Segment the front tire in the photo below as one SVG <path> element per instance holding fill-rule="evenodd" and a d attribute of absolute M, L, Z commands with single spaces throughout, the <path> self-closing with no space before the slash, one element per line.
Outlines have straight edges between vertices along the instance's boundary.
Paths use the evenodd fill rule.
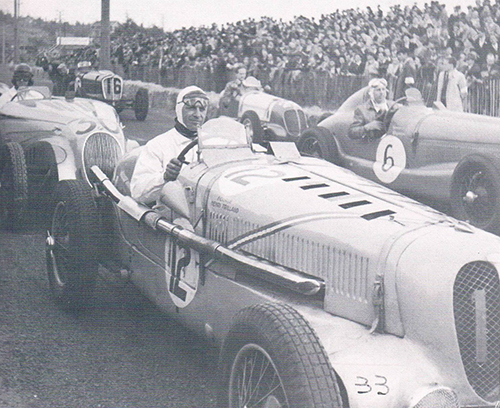
<path fill-rule="evenodd" d="M 19 229 L 23 223 L 24 216 L 28 199 L 28 181 L 26 161 L 23 149 L 19 143 L 13 142 L 9 142 L 2 146 L 0 153 L 0 223 L 2 227 L 14 231 Z"/>
<path fill-rule="evenodd" d="M 474 155 L 464 159 L 459 163 L 452 176 L 451 191 L 450 195 L 452 212 L 453 216 L 459 219 L 467 221 L 479 228 L 495 233 L 500 233 L 500 182 L 499 171 L 488 159 L 478 155 Z"/>
<path fill-rule="evenodd" d="M 335 142 L 328 130 L 322 127 L 313 127 L 304 131 L 299 140 L 297 146 L 300 152 L 305 155 L 324 159 L 331 162 L 336 163 L 338 162 L 338 154 Z"/>
<path fill-rule="evenodd" d="M 269 303 L 249 307 L 239 312 L 223 346 L 221 354 L 222 384 L 218 406 L 230 408 L 257 407 L 267 407 L 296 408 L 300 407 L 321 408 L 342 407 L 342 401 L 335 373 L 330 364 L 327 355 L 314 331 L 301 315 L 293 308 L 284 304 Z"/>
<path fill-rule="evenodd" d="M 245 127 L 247 134 L 254 143 L 262 142 L 263 135 L 263 131 L 260 119 L 256 113 L 252 111 L 247 111 L 242 115 L 241 122 Z"/>
<path fill-rule="evenodd" d="M 144 121 L 148 115 L 149 107 L 149 97 L 148 90 L 144 88 L 140 88 L 137 92 L 135 96 L 134 104 L 134 108 L 135 116 L 138 121 Z"/>
<path fill-rule="evenodd" d="M 46 258 L 49 284 L 53 295 L 57 303 L 64 308 L 70 308 L 85 307 L 89 302 L 97 279 L 99 239 L 99 222 L 96 204 L 91 191 L 81 180 L 65 180 L 59 182 L 55 190 L 56 201 L 50 234 L 47 239 Z"/>

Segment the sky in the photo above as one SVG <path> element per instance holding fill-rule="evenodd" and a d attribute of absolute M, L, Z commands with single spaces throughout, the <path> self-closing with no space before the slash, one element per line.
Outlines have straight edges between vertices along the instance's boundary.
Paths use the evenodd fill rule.
<path fill-rule="evenodd" d="M 423 6 L 425 0 L 301 0 L 110 0 L 112 21 L 124 22 L 128 18 L 147 27 L 155 25 L 166 30 L 172 30 L 184 27 L 207 25 L 214 23 L 221 24 L 228 22 L 234 22 L 248 18 L 254 18 L 258 19 L 263 16 L 268 16 L 289 21 L 295 16 L 316 17 L 333 12 L 338 9 L 359 7 L 364 10 L 368 5 L 375 9 L 379 4 L 385 11 L 393 4 L 411 5 L 416 2 L 418 6 Z M 78 22 L 91 23 L 100 20 L 101 6 L 101 0 L 20 0 L 20 15 L 51 20 L 60 20 L 72 23 Z M 460 4 L 464 10 L 467 5 L 473 4 L 475 0 L 439 0 L 446 5 L 448 12 L 452 12 L 453 6 Z M 14 15 L 14 0 L 0 0 L 0 10 Z"/>

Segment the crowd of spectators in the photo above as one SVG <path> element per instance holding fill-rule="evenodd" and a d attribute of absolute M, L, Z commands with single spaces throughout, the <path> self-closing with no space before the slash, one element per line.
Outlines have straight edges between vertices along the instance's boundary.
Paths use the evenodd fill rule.
<path fill-rule="evenodd" d="M 457 62 L 457 69 L 465 74 L 471 83 L 500 77 L 498 62 L 500 55 L 500 0 L 493 3 L 488 0 L 477 0 L 475 5 L 463 9 L 457 5 L 450 13 L 445 5 L 433 0 L 423 6 L 393 6 L 387 11 L 377 8 L 339 10 L 318 19 L 300 16 L 288 22 L 271 18 L 249 19 L 230 24 L 185 28 L 165 33 L 163 38 L 148 36 L 139 32 L 131 36 L 114 38 L 112 54 L 115 60 L 126 68 L 132 64 L 179 68 L 183 66 L 199 67 L 210 70 L 218 80 L 217 91 L 222 90 L 229 79 L 229 72 L 238 64 L 245 64 L 249 74 L 258 78 L 264 83 L 268 82 L 278 70 L 286 70 L 292 74 L 312 70 L 341 75 L 363 75 L 367 77 L 385 77 L 388 81 L 395 80 L 403 64 L 412 64 L 417 74 L 417 79 L 429 82 L 435 80 L 439 56 L 454 56 Z M 401 49 L 410 57 L 410 61 L 398 59 L 398 53 Z"/>

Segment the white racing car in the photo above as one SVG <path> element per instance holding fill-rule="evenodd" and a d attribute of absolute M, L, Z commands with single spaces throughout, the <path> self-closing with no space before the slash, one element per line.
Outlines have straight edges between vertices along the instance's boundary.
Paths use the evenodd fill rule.
<path fill-rule="evenodd" d="M 292 144 L 272 143 L 273 155 L 252 152 L 242 125 L 226 117 L 208 121 L 199 132 L 199 140 L 187 147 L 199 149 L 198 161 L 184 165 L 178 180 L 165 185 L 161 202 L 152 208 L 136 202 L 129 196 L 129 182 L 138 152 L 125 156 L 116 168 L 113 181 L 93 165 L 97 189 L 91 190 L 80 181 L 61 181 L 56 191 L 57 201 L 51 230 L 47 240 L 47 262 L 50 285 L 56 300 L 63 306 L 80 305 L 90 301 L 100 262 L 108 272 L 129 279 L 161 309 L 220 346 L 220 407 L 311 407 L 421 408 L 496 407 L 500 404 L 500 238 L 443 215 L 325 161 L 300 156 Z"/>
<path fill-rule="evenodd" d="M 302 134 L 308 127 L 308 118 L 304 111 L 297 103 L 275 96 L 268 94 L 261 89 L 259 81 L 252 77 L 248 77 L 244 83 L 248 83 L 246 90 L 239 99 L 221 97 L 219 104 L 219 114 L 237 119 L 245 125 L 250 136 L 255 143 L 260 143 L 272 141 L 290 141 L 297 142 Z"/>

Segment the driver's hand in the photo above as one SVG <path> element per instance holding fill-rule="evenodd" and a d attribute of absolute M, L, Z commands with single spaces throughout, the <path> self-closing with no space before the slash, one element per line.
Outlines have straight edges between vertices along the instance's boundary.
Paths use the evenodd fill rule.
<path fill-rule="evenodd" d="M 382 122 L 378 120 L 374 120 L 364 125 L 364 129 L 367 131 L 372 131 L 374 130 L 381 131 L 385 130 L 385 126 Z"/>
<path fill-rule="evenodd" d="M 164 180 L 167 182 L 176 180 L 178 176 L 182 166 L 182 162 L 178 159 L 176 158 L 172 158 L 174 159 L 171 159 L 167 166 L 163 176 Z"/>

